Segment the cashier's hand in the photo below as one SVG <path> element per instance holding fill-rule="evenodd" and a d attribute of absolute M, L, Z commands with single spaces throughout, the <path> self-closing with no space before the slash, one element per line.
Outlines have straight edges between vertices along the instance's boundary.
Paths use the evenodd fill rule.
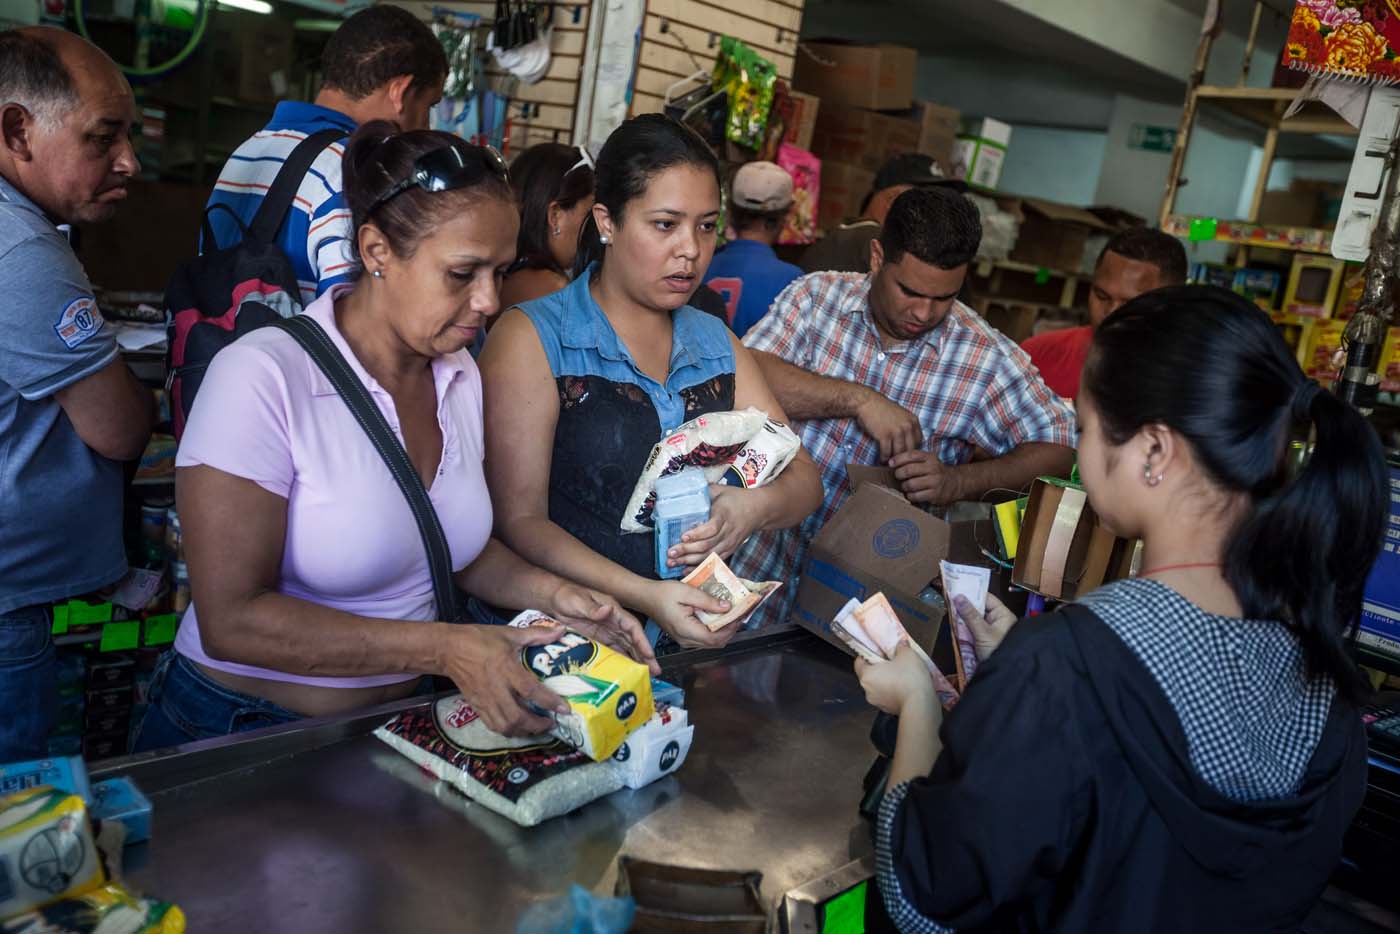
<path fill-rule="evenodd" d="M 645 609 L 654 621 L 669 633 L 682 646 L 688 648 L 717 648 L 726 645 L 739 630 L 739 620 L 713 633 L 698 620 L 696 610 L 717 614 L 727 613 L 731 605 L 681 581 L 660 581 L 652 584 L 652 595 Z"/>
<path fill-rule="evenodd" d="M 918 449 L 923 441 L 922 429 L 916 416 L 878 392 L 872 390 L 856 411 L 857 420 L 862 429 L 879 444 L 881 461 L 885 461 L 898 454 Z"/>
<path fill-rule="evenodd" d="M 449 627 L 451 641 L 446 654 L 444 674 L 452 680 L 467 701 L 491 730 L 506 736 L 536 735 L 549 732 L 554 722 L 529 710 L 526 703 L 532 703 L 543 710 L 564 713 L 570 711 L 567 703 L 533 676 L 521 663 L 520 652 L 524 647 L 547 644 L 559 638 L 564 629 L 556 626 L 533 626 L 524 628 L 490 625 L 464 625 Z"/>
<path fill-rule="evenodd" d="M 766 490 L 748 490 L 721 484 L 710 484 L 711 499 L 710 520 L 684 533 L 680 542 L 668 551 L 668 567 L 696 567 L 711 553 L 718 553 L 721 558 L 727 559 L 762 525 L 760 499 L 771 494 Z"/>
<path fill-rule="evenodd" d="M 955 608 L 962 621 L 967 624 L 974 638 L 976 655 L 979 661 L 985 661 L 997 648 L 1006 635 L 1017 622 L 1017 617 L 996 597 L 989 593 L 986 597 L 987 614 L 984 618 L 965 596 L 960 596 L 955 599 Z"/>
<path fill-rule="evenodd" d="M 942 463 L 935 454 L 927 451 L 908 451 L 892 458 L 889 462 L 905 495 L 912 503 L 942 505 L 955 502 L 962 497 L 955 469 Z"/>
<path fill-rule="evenodd" d="M 635 617 L 628 613 L 612 598 L 605 594 L 562 581 L 549 600 L 547 611 L 555 619 L 583 635 L 647 665 L 653 675 L 660 675 L 660 667 L 642 627 Z"/>
<path fill-rule="evenodd" d="M 870 663 L 858 658 L 855 662 L 855 669 L 869 703 L 886 713 L 897 716 L 915 704 L 940 709 L 932 678 L 927 667 L 906 641 L 900 646 L 892 660 L 875 663 Z"/>

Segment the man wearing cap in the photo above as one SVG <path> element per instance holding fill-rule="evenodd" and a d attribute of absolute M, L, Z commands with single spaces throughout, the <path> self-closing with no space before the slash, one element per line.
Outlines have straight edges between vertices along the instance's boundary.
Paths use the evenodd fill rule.
<path fill-rule="evenodd" d="M 799 267 L 779 260 L 773 248 L 781 233 L 793 202 L 793 182 L 787 171 L 772 162 L 760 161 L 742 165 L 733 178 L 729 211 L 729 243 L 715 255 L 704 283 L 724 297 L 729 323 L 736 335 L 741 337 L 767 313 L 777 295 L 803 273 Z"/>
<path fill-rule="evenodd" d="M 871 242 L 878 238 L 890 207 L 901 194 L 913 187 L 948 187 L 960 192 L 967 190 L 964 181 L 949 177 L 936 160 L 925 154 L 908 153 L 893 157 L 880 170 L 861 208 L 862 216 L 844 222 L 806 250 L 800 262 L 803 272 L 832 271 L 864 273 L 870 271 Z"/>

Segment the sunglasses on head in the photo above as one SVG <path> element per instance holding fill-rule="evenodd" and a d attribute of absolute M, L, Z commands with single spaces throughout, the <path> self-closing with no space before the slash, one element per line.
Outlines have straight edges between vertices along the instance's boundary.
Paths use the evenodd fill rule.
<path fill-rule="evenodd" d="M 410 188 L 416 186 L 429 193 L 434 193 L 464 188 L 474 185 L 490 174 L 507 183 L 509 179 L 506 163 L 500 153 L 490 146 L 468 146 L 464 148 L 451 145 L 446 145 L 425 153 L 417 158 L 409 176 L 397 182 L 377 198 L 369 207 L 368 214 Z"/>

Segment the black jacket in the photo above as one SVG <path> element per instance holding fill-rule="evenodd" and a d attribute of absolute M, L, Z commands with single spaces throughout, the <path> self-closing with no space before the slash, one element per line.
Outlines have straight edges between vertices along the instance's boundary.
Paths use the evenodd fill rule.
<path fill-rule="evenodd" d="M 1144 665 L 1096 615 L 1079 606 L 1018 624 L 978 673 L 942 731 L 944 749 L 929 777 L 912 783 L 891 827 L 891 852 L 906 902 L 940 923 L 961 930 L 1100 932 L 1252 932 L 1297 930 L 1323 890 L 1340 857 L 1343 834 L 1362 803 L 1366 770 L 1364 729 L 1357 708 L 1338 695 L 1297 796 L 1282 800 L 1243 804 L 1223 797 L 1193 771 L 1184 734 L 1173 708 Z"/>

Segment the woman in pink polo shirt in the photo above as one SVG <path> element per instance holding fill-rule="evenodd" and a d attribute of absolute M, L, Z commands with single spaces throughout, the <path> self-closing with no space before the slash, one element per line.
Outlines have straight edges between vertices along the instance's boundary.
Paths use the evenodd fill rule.
<path fill-rule="evenodd" d="M 321 371 L 288 333 L 266 327 L 223 350 L 207 371 L 178 454 L 177 493 L 194 597 L 172 652 L 163 659 L 152 683 L 150 708 L 137 737 L 138 749 L 156 748 L 313 716 L 342 715 L 413 694 L 425 674 L 450 677 L 495 731 L 541 733 L 550 723 L 527 707 L 567 709 L 519 664 L 520 647 L 549 640 L 550 633 L 438 622 L 429 563 L 413 514 L 377 450 Z M 383 122 L 365 125 L 346 147 L 345 192 L 364 275 L 356 286 L 336 286 L 305 310 L 323 327 L 394 429 L 427 488 L 448 542 L 458 587 L 493 604 L 544 609 L 570 625 L 656 665 L 636 620 L 608 596 L 579 587 L 527 563 L 490 536 L 494 517 L 483 471 L 482 383 L 467 349 L 486 319 L 499 311 L 497 288 L 514 255 L 519 221 L 500 156 L 445 133 L 401 132 Z"/>

